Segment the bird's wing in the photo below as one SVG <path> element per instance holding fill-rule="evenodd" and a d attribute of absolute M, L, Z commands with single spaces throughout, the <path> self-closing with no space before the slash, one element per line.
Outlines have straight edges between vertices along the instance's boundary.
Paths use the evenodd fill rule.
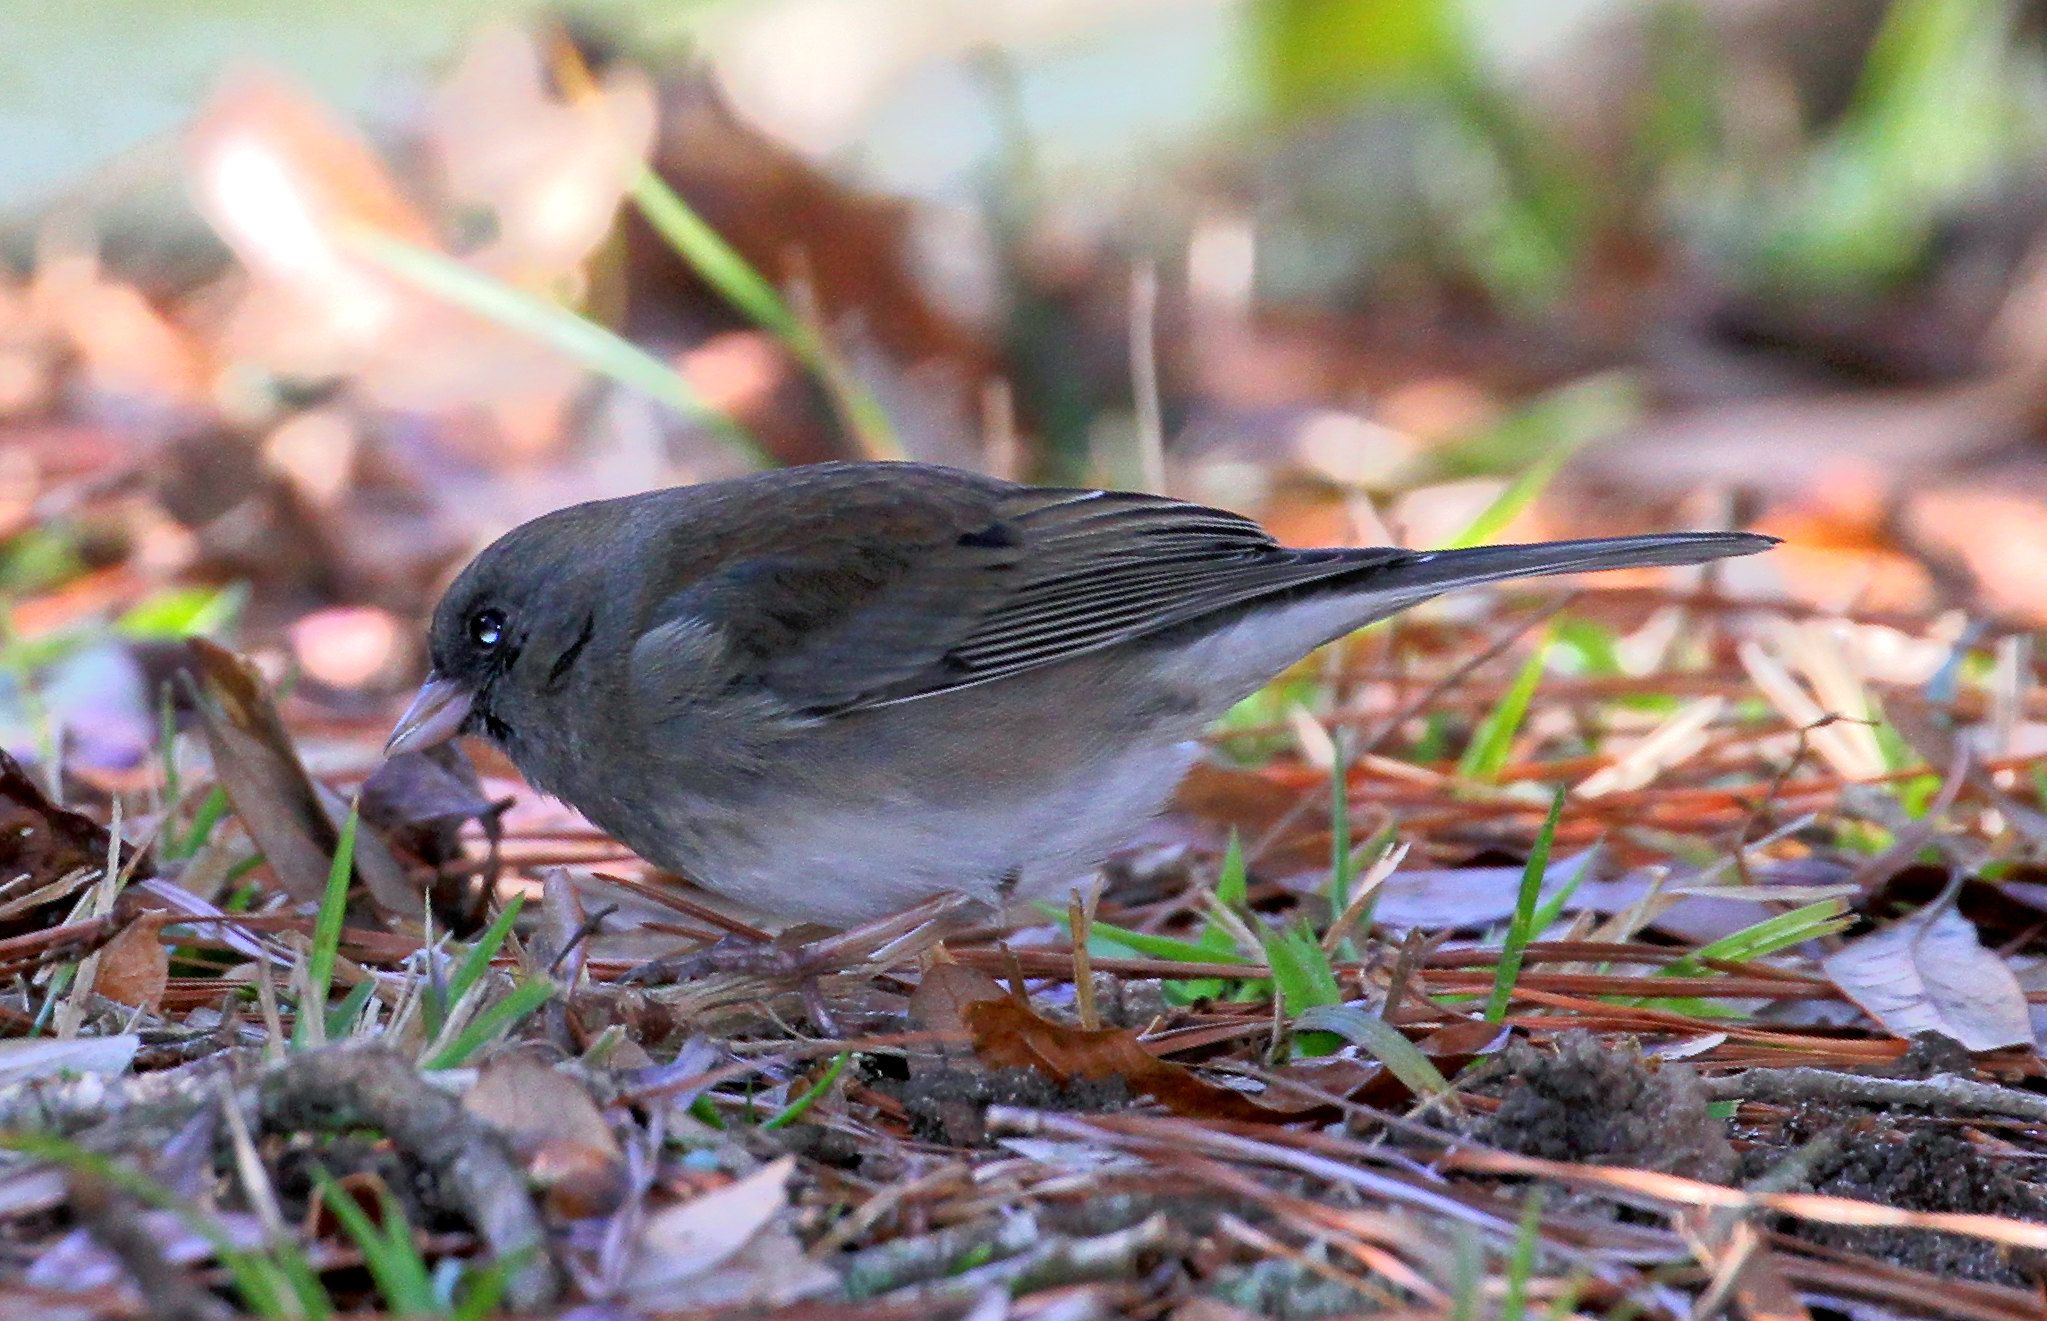
<path fill-rule="evenodd" d="M 1672 534 L 1430 552 L 1385 548 L 1289 549 L 1241 515 L 1148 494 L 1021 487 L 919 465 L 837 465 L 804 470 L 816 512 L 799 527 L 746 506 L 743 517 L 699 510 L 692 545 L 721 547 L 715 563 L 693 567 L 657 610 L 655 624 L 635 651 L 667 652 L 663 629 L 693 638 L 707 625 L 721 641 L 729 673 L 790 709 L 817 716 L 842 714 L 987 682 L 1187 625 L 1228 617 L 1248 603 L 1326 589 L 1359 593 L 1358 624 L 1453 588 L 1533 575 L 1649 565 L 1691 564 L 1764 549 L 1772 539 L 1739 533 Z"/>
<path fill-rule="evenodd" d="M 994 680 L 1149 634 L 1308 582 L 1356 569 L 1364 557 L 1405 552 L 1324 552 L 1284 550 L 1252 520 L 1226 512 L 1143 494 L 1003 487 L 987 500 L 892 520 L 866 530 L 840 522 L 815 541 L 733 560 L 682 595 L 668 610 L 713 623 L 739 656 L 742 674 L 793 708 L 818 714 L 838 714 Z"/>

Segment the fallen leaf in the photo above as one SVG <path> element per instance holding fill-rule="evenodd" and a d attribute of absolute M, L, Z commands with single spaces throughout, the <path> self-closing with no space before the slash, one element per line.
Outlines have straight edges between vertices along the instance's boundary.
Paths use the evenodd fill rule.
<path fill-rule="evenodd" d="M 1843 993 L 1896 1036 L 1907 1039 L 1928 1031 L 1951 1037 L 1973 1052 L 2033 1043 L 2028 1004 L 2015 972 L 2002 958 L 1982 945 L 1974 927 L 1949 904 L 1933 912 L 1920 914 L 1851 941 L 1823 960 L 1822 967 Z"/>
<path fill-rule="evenodd" d="M 192 695 L 217 773 L 237 816 L 290 896 L 301 902 L 318 902 L 323 893 L 340 833 L 321 795 L 299 760 L 290 737 L 262 681 L 254 668 L 227 650 L 200 638 L 190 639 Z M 411 916 L 419 908 L 419 897 L 385 844 L 370 830 L 362 830 L 356 839 L 355 874 L 387 916 Z"/>
<path fill-rule="evenodd" d="M 8 754 L 0 750 L 0 919 L 22 913 L 27 889 L 47 887 L 76 874 L 78 885 L 108 863 L 110 838 L 106 829 L 86 816 L 53 803 L 33 778 Z M 77 888 L 75 884 L 32 900 L 37 904 L 62 898 Z M 124 865 L 133 855 L 124 844 L 121 851 Z"/>
<path fill-rule="evenodd" d="M 649 1215 L 624 1280 L 626 1294 L 634 1304 L 650 1309 L 669 1310 L 700 1306 L 727 1306 L 745 1302 L 776 1304 L 837 1285 L 837 1276 L 807 1259 L 791 1233 L 776 1222 L 789 1205 L 787 1185 L 795 1167 L 794 1158 L 785 1156 L 739 1181 Z"/>
<path fill-rule="evenodd" d="M 1002 998 L 1007 994 L 1001 984 L 987 974 L 947 959 L 932 963 L 909 998 L 908 1015 L 911 1022 L 921 1029 L 934 1032 L 963 1033 L 968 1031 L 967 1011 L 976 1003 Z"/>
<path fill-rule="evenodd" d="M 581 1219 L 608 1213 L 618 1205 L 626 1191 L 623 1153 L 609 1125 L 586 1090 L 575 1079 L 517 1052 L 506 1052 L 490 1059 L 463 1100 L 464 1109 L 503 1132 L 533 1181 L 544 1189 L 548 1210 L 563 1219 Z"/>
<path fill-rule="evenodd" d="M 1134 1031 L 1124 1028 L 1088 1029 L 1054 1022 L 1036 1013 L 1025 1000 L 1012 995 L 971 1003 L 964 1011 L 979 1059 L 990 1068 L 1031 1068 L 1064 1085 L 1076 1080 L 1121 1079 L 1132 1092 L 1153 1098 L 1175 1113 L 1189 1117 L 1268 1123 L 1290 1122 L 1315 1117 L 1317 1110 L 1282 1110 L 1262 1104 L 1244 1094 L 1207 1082 L 1185 1067 L 1159 1059 L 1144 1048 Z"/>
<path fill-rule="evenodd" d="M 153 1011 L 158 1007 L 166 990 L 169 973 L 168 953 L 160 938 L 160 927 L 151 922 L 137 922 L 129 925 L 100 951 L 97 975 L 92 988 L 110 1000 L 126 1005 Z"/>
<path fill-rule="evenodd" d="M 509 279 L 574 269 L 612 232 L 619 206 L 652 145 L 656 113 L 654 92 L 642 74 L 626 65 L 613 65 L 566 98 L 555 92 L 535 39 L 513 26 L 485 28 L 471 40 L 459 63 L 429 98 L 422 133 L 438 167 L 447 204 L 461 214 L 488 217 L 488 239 L 464 253 L 477 266 Z"/>
<path fill-rule="evenodd" d="M 228 325 L 224 343 L 230 356 L 296 378 L 349 377 L 360 392 L 385 406 L 432 411 L 499 399 L 506 391 L 531 391 L 534 401 L 565 394 L 581 377 L 580 369 L 530 335 L 518 333 L 409 283 L 369 254 L 362 239 L 371 234 L 444 257 L 429 220 L 406 198 L 384 163 L 347 125 L 284 79 L 247 72 L 226 81 L 188 135 L 187 154 L 198 208 L 251 276 Z M 559 272 L 524 272 L 533 288 Z"/>
<path fill-rule="evenodd" d="M 452 742 L 421 752 L 404 753 L 380 763 L 362 783 L 361 818 L 396 849 L 435 869 L 433 896 L 437 915 L 453 922 L 458 934 L 466 934 L 480 923 L 484 902 L 497 877 L 496 862 L 503 835 L 501 811 L 504 801 L 487 797 L 473 765 L 457 742 Z M 464 827 L 473 820 L 482 828 L 488 850 L 485 869 L 479 874 L 472 868 L 462 838 Z"/>

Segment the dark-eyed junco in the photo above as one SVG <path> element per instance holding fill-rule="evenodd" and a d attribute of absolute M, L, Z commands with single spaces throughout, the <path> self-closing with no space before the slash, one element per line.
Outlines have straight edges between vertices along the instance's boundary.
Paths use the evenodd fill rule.
<path fill-rule="evenodd" d="M 1683 533 L 1427 552 L 1380 548 L 1289 549 L 1240 515 L 1146 494 L 1029 487 L 930 465 L 831 463 L 578 505 L 520 525 L 477 556 L 440 600 L 431 625 L 431 675 L 389 741 L 392 753 L 473 731 L 495 740 L 536 787 L 560 797 L 648 859 L 768 914 L 849 925 L 955 890 L 986 901 L 1060 893 L 1161 806 L 1194 756 L 1193 739 L 1220 714 L 1316 647 L 1446 590 L 1525 576 L 1706 561 L 1764 550 L 1774 539 L 1745 533 Z"/>

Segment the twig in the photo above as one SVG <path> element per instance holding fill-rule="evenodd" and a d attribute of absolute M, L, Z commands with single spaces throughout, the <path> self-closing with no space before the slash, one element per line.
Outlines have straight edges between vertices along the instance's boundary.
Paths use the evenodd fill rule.
<path fill-rule="evenodd" d="M 283 1131 L 362 1125 L 379 1129 L 446 1187 L 492 1253 L 507 1269 L 506 1301 L 513 1309 L 535 1311 L 549 1304 L 560 1290 L 560 1277 L 525 1179 L 500 1134 L 466 1112 L 456 1099 L 430 1086 L 400 1054 L 383 1046 L 349 1046 L 298 1055 L 263 1079 L 260 1091 L 262 1116 L 267 1126 Z"/>
<path fill-rule="evenodd" d="M 1755 1100 L 1795 1105 L 1809 1101 L 1876 1106 L 1914 1105 L 1938 1112 L 1961 1111 L 2047 1123 L 2047 1098 L 1949 1073 L 1922 1079 L 1883 1078 L 1800 1066 L 1784 1068 L 1755 1068 L 1702 1081 L 1710 1100 Z"/>

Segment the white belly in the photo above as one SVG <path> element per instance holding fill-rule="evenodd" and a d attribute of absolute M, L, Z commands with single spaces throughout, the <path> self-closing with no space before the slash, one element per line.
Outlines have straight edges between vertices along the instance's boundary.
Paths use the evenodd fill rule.
<path fill-rule="evenodd" d="M 834 925 L 849 925 L 898 912 L 937 894 L 960 893 L 994 906 L 1007 897 L 1062 900 L 1072 888 L 1086 885 L 1100 861 L 1138 832 L 1164 804 L 1198 752 L 1198 744 L 1144 747 L 1102 767 L 1105 772 L 1024 803 L 995 801 L 936 810 L 903 804 L 892 810 L 823 808 L 758 832 L 759 848 L 732 860 L 717 889 L 759 910 Z M 1001 894 L 1002 882 L 1014 870 L 1018 880 L 1010 896 Z"/>

